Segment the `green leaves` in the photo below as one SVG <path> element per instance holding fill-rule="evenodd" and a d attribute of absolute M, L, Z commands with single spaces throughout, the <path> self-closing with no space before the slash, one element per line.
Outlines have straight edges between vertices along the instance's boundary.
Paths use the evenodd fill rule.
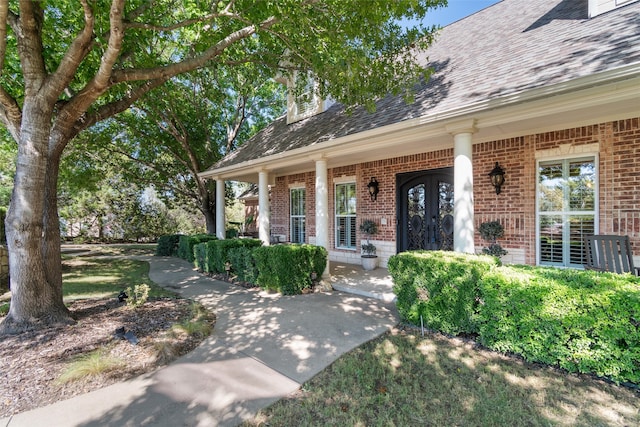
<path fill-rule="evenodd" d="M 527 360 L 560 367 L 570 372 L 592 373 L 618 381 L 640 382 L 640 292 L 640 280 L 634 276 L 586 271 L 525 266 L 498 266 L 493 262 L 486 262 L 474 255 L 451 254 L 439 252 L 408 252 L 393 256 L 389 261 L 389 270 L 393 277 L 398 308 L 403 318 L 414 324 L 420 324 L 421 316 L 427 327 L 450 334 L 477 333 L 482 344 L 501 352 L 519 354 Z"/>
<path fill-rule="evenodd" d="M 257 283 L 262 288 L 280 292 L 285 295 L 293 295 L 300 294 L 305 289 L 310 289 L 313 284 L 312 274 L 320 278 L 326 266 L 327 252 L 325 248 L 318 246 L 306 244 L 291 244 L 284 245 L 263 246 L 255 249 L 253 252 L 258 272 Z"/>
<path fill-rule="evenodd" d="M 394 281 L 394 293 L 396 293 L 398 310 L 403 318 L 413 324 L 421 324 L 421 320 L 427 327 L 450 334 L 469 333 L 477 333 L 477 317 L 479 300 L 477 296 L 478 280 L 498 262 L 491 257 L 459 254 L 451 252 L 435 251 L 411 251 L 392 256 L 387 264 Z"/>
<path fill-rule="evenodd" d="M 635 361 L 640 355 L 640 330 L 634 321 L 640 313 L 640 285 L 634 276 L 547 268 L 515 266 L 506 266 L 498 269 L 485 276 L 481 282 L 481 291 L 485 304 L 482 308 L 480 334 L 482 343 L 496 350 L 521 354 L 528 360 L 559 366 L 571 372 L 590 372 L 619 381 L 640 382 L 640 368 Z"/>

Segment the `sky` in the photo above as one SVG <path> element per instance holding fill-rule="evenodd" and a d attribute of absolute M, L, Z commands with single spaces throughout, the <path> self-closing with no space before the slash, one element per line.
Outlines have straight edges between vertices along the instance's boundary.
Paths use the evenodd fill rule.
<path fill-rule="evenodd" d="M 500 0 L 448 0 L 448 6 L 445 8 L 440 8 L 428 13 L 424 23 L 426 26 L 435 25 L 439 25 L 443 27 L 449 24 L 472 14 L 478 11 L 498 2 Z"/>

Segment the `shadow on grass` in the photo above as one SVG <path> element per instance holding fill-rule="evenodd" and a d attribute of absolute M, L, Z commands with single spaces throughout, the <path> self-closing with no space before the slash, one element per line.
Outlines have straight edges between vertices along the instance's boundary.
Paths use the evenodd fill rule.
<path fill-rule="evenodd" d="M 425 426 L 454 425 L 476 426 L 499 425 L 519 426 L 578 425 L 602 425 L 615 426 L 636 425 L 640 423 L 638 395 L 632 391 L 583 376 L 569 375 L 555 369 L 527 363 L 478 348 L 471 342 L 428 334 L 424 338 L 412 331 L 400 333 L 396 331 L 366 344 L 342 358 L 305 385 L 299 395 L 274 404 L 245 426 L 264 425 L 421 425 Z"/>

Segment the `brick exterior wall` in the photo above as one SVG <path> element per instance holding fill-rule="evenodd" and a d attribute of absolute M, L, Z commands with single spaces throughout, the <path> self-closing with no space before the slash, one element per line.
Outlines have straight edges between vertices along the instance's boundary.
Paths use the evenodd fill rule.
<path fill-rule="evenodd" d="M 601 234 L 625 234 L 630 236 L 632 249 L 635 254 L 640 254 L 640 117 L 606 124 L 601 131 L 602 138 L 610 141 L 607 150 L 601 152 L 600 163 L 600 190 L 601 194 L 600 227 Z M 605 193 L 609 197 L 601 197 Z"/>
<path fill-rule="evenodd" d="M 249 199 L 243 199 L 244 206 L 245 232 L 250 234 L 254 234 L 258 233 L 258 216 L 259 212 L 258 207 L 258 198 L 253 198 Z M 250 218 L 251 222 L 247 222 Z"/>
<path fill-rule="evenodd" d="M 536 159 L 547 157 L 571 157 L 596 149 L 599 153 L 599 230 L 601 234 L 626 234 L 630 236 L 634 252 L 640 255 L 640 130 L 640 118 L 630 119 L 476 144 L 473 149 L 475 227 L 486 221 L 499 220 L 505 228 L 505 236 L 498 242 L 512 254 L 507 261 L 531 264 L 536 263 Z M 392 248 L 396 245 L 396 175 L 400 173 L 429 170 L 453 166 L 453 149 L 447 149 L 425 153 L 328 169 L 329 189 L 329 213 L 334 212 L 334 180 L 352 176 L 356 178 L 358 225 L 362 219 L 374 219 L 380 226 L 379 234 L 375 236 L 374 244 Z M 315 234 L 315 172 L 279 177 L 272 191 L 272 234 L 289 234 L 289 188 L 291 184 L 304 183 L 306 189 L 307 241 L 313 242 Z M 506 170 L 505 181 L 501 194 L 496 195 L 488 176 L 497 161 Z M 379 182 L 380 191 L 376 201 L 371 200 L 366 186 L 372 176 Z M 357 238 L 358 246 L 357 251 L 330 250 L 334 258 L 342 252 L 349 258 L 360 254 L 359 246 L 363 238 L 358 231 Z M 335 248 L 334 220 L 332 215 L 329 220 L 330 247 Z M 476 232 L 475 243 L 477 250 L 487 245 Z"/>

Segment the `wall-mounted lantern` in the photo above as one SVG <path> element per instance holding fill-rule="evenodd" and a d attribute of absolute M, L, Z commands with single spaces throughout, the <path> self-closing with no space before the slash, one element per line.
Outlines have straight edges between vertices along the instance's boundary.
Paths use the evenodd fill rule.
<path fill-rule="evenodd" d="M 496 194 L 500 194 L 502 185 L 504 184 L 505 180 L 504 175 L 505 177 L 505 170 L 499 166 L 499 162 L 496 162 L 494 167 L 492 171 L 488 174 L 491 180 L 491 182 L 495 189 Z"/>
<path fill-rule="evenodd" d="M 370 181 L 367 185 L 368 191 L 372 201 L 373 201 L 377 200 L 377 195 L 379 192 L 379 186 L 378 182 L 375 177 L 372 177 Z"/>

